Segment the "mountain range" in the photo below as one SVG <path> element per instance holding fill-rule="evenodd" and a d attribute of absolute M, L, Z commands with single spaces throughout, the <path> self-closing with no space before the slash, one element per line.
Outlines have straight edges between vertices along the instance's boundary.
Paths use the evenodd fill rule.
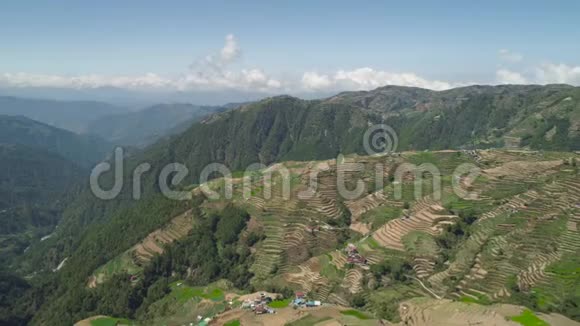
<path fill-rule="evenodd" d="M 223 106 L 199 106 L 188 104 L 158 104 L 137 109 L 107 104 L 102 102 L 86 101 L 61 101 L 0 96 L 0 115 L 21 116 L 58 128 L 70 131 L 88 138 L 94 138 L 99 137 L 114 145 L 141 147 L 154 143 L 158 139 L 185 130 L 195 121 L 213 113 L 220 112 L 235 104 L 227 104 Z"/>
<path fill-rule="evenodd" d="M 223 163 L 233 171 L 243 170 L 252 163 L 270 164 L 283 161 L 321 160 L 335 158 L 339 153 L 366 155 L 363 139 L 369 125 L 382 123 L 390 125 L 398 134 L 398 151 L 518 147 L 526 147 L 535 150 L 558 150 L 565 151 L 580 150 L 580 88 L 564 85 L 543 86 L 475 86 L 438 92 L 422 89 L 390 86 L 367 92 L 342 93 L 324 100 L 303 100 L 288 96 L 279 96 L 243 105 L 233 110 L 215 114 L 204 120 L 193 124 L 184 132 L 156 143 L 131 157 L 125 164 L 129 170 L 142 163 L 151 163 L 152 170 L 143 176 L 143 195 L 155 197 L 159 194 L 157 175 L 166 164 L 177 162 L 185 165 L 189 172 L 183 184 L 198 183 L 201 170 L 210 163 Z M 105 221 L 120 210 L 147 204 L 130 202 L 130 187 L 126 187 L 117 201 L 103 202 L 95 198 L 87 191 L 71 203 L 73 215 L 64 214 L 64 224 L 75 225 L 68 235 L 82 233 L 93 220 Z M 78 208 L 86 206 L 111 213 L 96 215 Z M 131 175 L 126 175 L 128 185 Z"/>
<path fill-rule="evenodd" d="M 117 198 L 107 201 L 96 198 L 86 186 L 69 193 L 56 231 L 51 238 L 32 246 L 14 265 L 12 272 L 21 275 L 40 275 L 32 278 L 41 284 L 17 297 L 15 310 L 23 320 L 38 324 L 70 323 L 93 314 L 107 314 L 146 319 L 165 310 L 157 303 L 171 292 L 172 275 L 178 275 L 195 285 L 205 286 L 221 277 L 246 290 L 269 287 L 273 290 L 308 289 L 326 300 L 334 293 L 336 302 L 377 310 L 381 304 L 338 289 L 355 277 L 360 287 L 371 288 L 362 280 L 373 279 L 375 284 L 391 284 L 406 294 L 423 290 L 410 284 L 416 258 L 427 260 L 410 249 L 394 254 L 401 244 L 392 244 L 378 235 L 364 244 L 380 258 L 370 273 L 344 263 L 338 270 L 318 270 L 306 263 L 315 258 L 318 264 L 348 241 L 358 241 L 363 237 L 349 228 L 359 206 L 365 208 L 366 202 L 357 204 L 341 199 L 331 189 L 311 203 L 298 198 L 290 204 L 235 201 L 214 203 L 199 195 L 190 201 L 172 201 L 160 195 L 158 174 L 169 163 L 181 163 L 188 167 L 188 176 L 176 188 L 196 189 L 202 169 L 210 163 L 222 163 L 237 175 L 252 163 L 273 164 L 281 161 L 296 165 L 297 183 L 305 177 L 309 160 L 331 160 L 342 154 L 358 157 L 369 154 L 364 145 L 365 132 L 373 125 L 386 124 L 396 132 L 396 152 L 406 152 L 392 164 L 436 162 L 451 166 L 456 163 L 480 163 L 461 150 L 492 149 L 483 168 L 491 170 L 488 177 L 477 184 L 482 190 L 483 200 L 468 203 L 449 196 L 446 203 L 415 199 L 391 201 L 374 193 L 369 201 L 385 201 L 377 206 L 393 205 L 393 209 L 380 213 L 391 217 L 368 217 L 376 225 L 367 232 L 377 232 L 384 223 L 386 232 L 392 227 L 387 220 L 397 218 L 410 207 L 409 215 L 434 207 L 428 214 L 444 216 L 435 218 L 442 232 L 417 236 L 410 243 L 430 251 L 428 273 L 444 271 L 446 262 L 468 274 L 472 265 L 454 260 L 465 254 L 452 249 L 453 245 L 468 243 L 473 221 L 512 199 L 519 204 L 531 189 L 548 196 L 566 193 L 565 205 L 572 205 L 576 162 L 570 156 L 580 149 L 580 88 L 566 85 L 499 86 L 472 86 L 443 91 L 391 86 L 365 91 L 341 93 L 324 99 L 305 100 L 289 96 L 278 96 L 232 106 L 228 109 L 187 105 L 155 106 L 138 114 L 125 113 L 114 118 L 100 117 L 91 129 L 112 142 L 142 145 L 157 140 L 126 158 L 125 167 L 129 172 L 142 163 L 151 163 L 152 169 L 143 175 L 141 200 L 133 201 L 132 173 L 125 173 L 123 190 Z M 84 154 L 80 141 L 61 140 L 65 134 L 21 117 L 2 117 L 6 128 L 0 129 L 0 140 L 23 146 L 39 146 L 81 163 L 99 158 Z M 448 279 L 445 274 L 432 282 L 444 296 L 464 296 L 481 303 L 488 295 L 463 294 L 447 284 L 460 285 L 455 274 Z M 299 264 L 305 274 L 341 281 L 333 289 L 306 282 L 291 285 L 292 266 Z M 473 232 L 491 232 L 485 237 L 502 236 L 494 240 L 505 254 L 514 248 L 500 245 L 510 235 L 515 244 L 522 244 L 521 234 L 510 234 L 502 214 L 498 232 L 473 228 Z M 301 229 L 308 222 L 303 215 L 336 228 L 323 239 L 313 239 Z M 277 251 L 280 239 L 309 239 L 307 250 L 292 247 Z M 516 179 L 499 175 L 494 168 L 522 172 Z M 24 309 L 28 295 L 33 297 L 39 312 Z M 569 217 L 563 217 L 553 227 L 557 235 Z M 129 283 L 127 273 L 134 270 L 139 279 L 135 284 Z M 253 222 L 262 225 L 261 232 L 251 236 Z M 396 260 L 397 266 L 382 266 L 380 260 Z M 540 218 L 527 229 L 542 225 L 538 233 L 546 231 Z M 495 149 L 527 150 L 521 155 Z M 511 160 L 524 162 L 519 169 L 508 164 Z M 381 314 L 389 317 L 395 308 L 388 306 Z M 562 302 L 573 303 L 573 295 L 568 292 Z M 573 308 L 558 310 L 576 318 Z M 544 187 L 552 174 L 554 190 Z M 187 226 L 182 216 L 190 218 L 194 227 Z M 286 223 L 294 233 L 279 230 Z M 148 245 L 156 254 L 142 253 Z M 110 274 L 108 279 L 96 280 L 100 274 Z M 529 300 L 514 292 L 520 303 Z M 560 212 L 557 207 L 549 206 L 549 213 Z M 157 119 L 165 126 L 175 125 L 169 128 L 154 125 Z M 71 152 L 63 149 L 62 143 L 70 144 Z M 112 183 L 113 174 L 102 177 Z M 446 221 L 460 216 L 459 222 Z M 540 305 L 533 308 L 548 310 Z"/>
<path fill-rule="evenodd" d="M 165 136 L 178 133 L 186 129 L 197 120 L 207 116 L 211 114 L 225 110 L 225 108 L 208 106 L 197 106 L 189 104 L 159 104 L 137 111 L 105 116 L 101 117 L 90 122 L 87 127 L 87 132 L 91 134 L 97 135 L 117 145 L 128 145 L 142 147 L 153 143 L 158 139 Z"/>
<path fill-rule="evenodd" d="M 9 96 L 0 96 L 0 114 L 7 115 L 19 115 L 57 127 L 79 133 L 84 132 L 88 123 L 96 118 L 126 111 L 124 108 L 100 102 L 88 101 L 61 101 L 41 99 L 32 99 Z"/>
<path fill-rule="evenodd" d="M 63 157 L 82 166 L 87 167 L 104 159 L 107 153 L 112 149 L 113 145 L 98 137 L 87 135 L 81 135 L 45 124 L 22 116 L 14 116 L 0 115 L 0 142 L 7 144 L 17 144 L 52 152 L 57 153 Z"/>
<path fill-rule="evenodd" d="M 189 181 L 194 182 L 204 166 L 213 162 L 220 162 L 234 170 L 242 169 L 252 163 L 270 164 L 274 162 L 294 160 L 326 159 L 335 157 L 340 153 L 365 154 L 363 137 L 370 125 L 387 124 L 397 132 L 398 150 L 425 150 L 487 148 L 523 148 L 551 150 L 580 150 L 580 113 L 577 100 L 580 95 L 580 88 L 564 85 L 544 86 L 476 86 L 437 92 L 423 89 L 389 86 L 372 91 L 343 93 L 323 100 L 303 100 L 288 96 L 275 97 L 244 105 L 235 110 L 218 114 L 193 125 L 186 131 L 168 142 L 155 145 L 145 152 L 153 152 L 165 148 L 162 161 L 168 157 L 187 166 L 191 175 Z"/>

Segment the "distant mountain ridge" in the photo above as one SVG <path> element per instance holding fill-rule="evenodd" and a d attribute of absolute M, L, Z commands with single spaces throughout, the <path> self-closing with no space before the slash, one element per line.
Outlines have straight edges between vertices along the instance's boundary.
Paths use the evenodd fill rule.
<path fill-rule="evenodd" d="M 144 147 L 163 137 L 184 131 L 194 122 L 211 114 L 234 108 L 237 104 L 228 104 L 223 106 L 203 106 L 184 103 L 164 104 L 159 104 L 148 106 L 143 109 L 130 111 L 126 108 L 95 101 L 61 101 L 41 99 L 20 98 L 9 96 L 0 96 L 0 115 L 22 116 L 59 128 L 86 135 L 96 135 L 116 145 Z"/>
<path fill-rule="evenodd" d="M 211 114 L 225 110 L 225 108 L 214 106 L 200 106 L 189 104 L 158 104 L 142 110 L 105 116 L 90 122 L 86 132 L 97 135 L 113 143 L 121 145 L 130 145 L 142 147 L 152 143 L 161 137 L 181 132 L 185 130 L 193 123 L 197 120 Z"/>
<path fill-rule="evenodd" d="M 23 145 L 32 148 L 36 148 L 41 150 L 55 153 L 81 166 L 87 167 L 105 158 L 106 154 L 112 149 L 112 145 L 96 136 L 82 135 L 76 134 L 70 131 L 64 130 L 21 116 L 16 116 L 0 115 L 0 143 Z"/>
<path fill-rule="evenodd" d="M 61 101 L 41 99 L 32 99 L 9 96 L 0 96 L 0 114 L 9 115 L 20 115 L 60 128 L 80 133 L 85 131 L 89 122 L 102 116 L 124 112 L 127 112 L 124 108 L 101 102 L 87 101 Z"/>

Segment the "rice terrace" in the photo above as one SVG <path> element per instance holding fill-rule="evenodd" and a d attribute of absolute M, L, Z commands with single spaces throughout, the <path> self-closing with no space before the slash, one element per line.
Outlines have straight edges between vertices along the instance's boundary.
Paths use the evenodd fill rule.
<path fill-rule="evenodd" d="M 96 270 L 94 278 L 100 282 L 118 272 L 140 277 L 140 272 L 150 261 L 148 252 L 161 253 L 165 244 L 183 238 L 191 226 L 214 210 L 233 205 L 247 210 L 250 220 L 241 235 L 241 242 L 260 235 L 250 248 L 255 258 L 250 268 L 254 275 L 251 282 L 254 289 L 287 289 L 287 305 L 297 291 L 307 294 L 309 299 L 324 302 L 322 307 L 296 310 L 282 305 L 270 305 L 290 311 L 284 314 L 279 309 L 272 322 L 245 312 L 241 300 L 233 300 L 212 317 L 224 323 L 231 316 L 251 319 L 251 324 L 310 324 L 306 320 L 320 318 L 320 325 L 342 324 L 344 320 L 357 319 L 354 324 L 366 325 L 377 316 L 387 316 L 407 325 L 485 323 L 507 323 L 523 313 L 533 314 L 516 305 L 534 306 L 538 312 L 551 311 L 554 307 L 573 303 L 578 281 L 577 270 L 568 268 L 579 258 L 575 255 L 580 248 L 580 181 L 577 164 L 580 154 L 530 151 L 483 150 L 477 151 L 406 152 L 379 157 L 347 156 L 346 161 L 364 164 L 365 170 L 344 171 L 349 184 L 361 179 L 372 190 L 376 162 L 383 162 L 384 188 L 370 192 L 353 201 L 341 199 L 333 178 L 337 167 L 334 161 L 282 163 L 291 172 L 292 192 L 289 200 L 282 198 L 282 176 L 274 174 L 271 200 L 263 199 L 263 180 L 258 172 L 252 176 L 252 197 L 244 200 L 242 182 L 233 182 L 233 197 L 229 200 L 204 200 L 196 214 L 189 211 L 174 218 L 160 229 L 153 232 L 136 246 Z M 414 200 L 415 173 L 409 173 L 404 177 L 402 198 L 394 200 L 392 172 L 400 165 L 409 161 L 417 165 L 427 162 L 436 164 L 442 170 L 442 192 L 440 200 L 433 199 L 429 174 L 421 174 L 424 196 Z M 461 199 L 452 190 L 451 171 L 461 163 L 475 163 L 483 172 L 467 185 L 473 198 Z M 318 188 L 315 195 L 305 199 L 298 194 L 309 186 L 311 170 L 322 165 L 326 168 L 318 174 Z M 537 319 L 550 322 L 575 324 L 561 315 L 539 313 Z M 370 316 L 354 313 L 339 314 L 355 303 L 365 307 Z M 212 190 L 223 190 L 224 180 L 217 179 L 211 182 Z M 176 301 L 172 309 L 182 309 L 191 302 Z M 524 293 L 535 293 L 530 303 Z M 196 188 L 191 191 L 198 196 L 204 195 Z M 223 291 L 238 292 L 229 285 Z M 344 222 L 345 216 L 351 217 L 350 225 Z M 98 286 L 91 279 L 88 286 Z"/>

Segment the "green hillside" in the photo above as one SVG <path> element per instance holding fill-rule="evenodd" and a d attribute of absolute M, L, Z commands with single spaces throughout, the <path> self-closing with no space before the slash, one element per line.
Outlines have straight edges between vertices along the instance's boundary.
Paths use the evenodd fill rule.
<path fill-rule="evenodd" d="M 536 310 L 560 312 L 577 319 L 574 304 L 576 289 L 568 287 L 577 267 L 571 255 L 578 250 L 577 234 L 564 230 L 576 215 L 573 209 L 578 177 L 572 150 L 579 150 L 580 89 L 563 85 L 543 86 L 475 86 L 440 92 L 401 87 L 386 87 L 368 92 L 343 93 L 327 99 L 309 101 L 287 96 L 270 98 L 210 117 L 178 135 L 163 140 L 126 159 L 127 172 L 145 161 L 153 166 L 143 177 L 143 199 L 132 200 L 131 173 L 125 173 L 125 187 L 119 197 L 110 201 L 97 200 L 88 189 L 81 190 L 67 205 L 56 235 L 30 250 L 15 270 L 22 274 L 37 272 L 45 283 L 32 296 L 41 304 L 32 324 L 69 323 L 98 314 L 134 319 L 158 317 L 159 312 L 148 311 L 169 292 L 167 285 L 179 278 L 200 286 L 224 277 L 244 291 L 261 290 L 284 292 L 303 290 L 322 300 L 366 310 L 382 318 L 396 319 L 397 304 L 415 296 L 441 296 L 449 299 L 487 303 L 494 301 L 524 304 Z M 512 152 L 503 150 L 481 152 L 479 159 L 466 152 L 408 153 L 386 158 L 385 190 L 390 195 L 370 197 L 356 204 L 339 197 L 332 182 L 338 168 L 331 162 L 319 197 L 308 200 L 295 196 L 290 202 L 280 200 L 278 192 L 271 201 L 243 201 L 239 186 L 232 202 L 213 202 L 196 195 L 192 201 L 173 201 L 159 195 L 158 174 L 167 163 L 178 162 L 187 165 L 190 175 L 177 187 L 194 189 L 202 169 L 209 163 L 219 162 L 238 172 L 256 161 L 267 165 L 291 160 L 293 185 L 303 186 L 311 165 L 293 161 L 328 160 L 342 154 L 365 154 L 362 138 L 369 125 L 382 122 L 393 127 L 399 135 L 398 151 L 514 147 L 541 151 Z M 403 182 L 403 198 L 393 199 L 393 169 L 404 163 L 434 163 L 443 170 L 444 199 L 414 198 L 411 180 Z M 491 171 L 474 185 L 479 192 L 478 200 L 460 200 L 449 191 L 453 169 L 461 163 L 472 163 Z M 230 227 L 238 232 L 235 236 L 220 228 L 219 221 L 228 203 L 256 218 Z M 370 262 L 370 271 L 347 263 L 342 249 L 349 242 L 355 242 Z M 173 232 L 169 226 L 174 218 L 192 210 L 191 232 Z M 558 296 L 542 282 L 527 282 L 537 277 L 538 265 L 564 292 Z M 108 271 L 107 280 L 91 289 L 91 279 L 96 271 Z M 349 173 L 352 182 L 359 178 L 372 187 L 368 170 Z M 544 235 L 563 241 L 539 253 L 538 245 L 545 243 Z M 135 285 L 122 269 L 130 263 L 130 271 L 141 270 Z M 304 229 L 318 223 L 331 226 L 317 235 Z M 529 208 L 529 212 L 509 215 L 511 205 Z M 472 283 L 481 273 L 478 262 L 491 278 Z M 360 217 L 369 231 L 350 226 Z M 350 156 L 365 163 L 383 158 Z M 517 248 L 529 250 L 528 258 L 520 259 Z M 418 218 L 406 221 L 401 214 L 417 214 Z M 59 273 L 51 272 L 67 258 Z M 413 280 L 422 279 L 431 292 Z M 253 190 L 257 194 L 264 188 L 257 185 Z M 425 197 L 433 190 L 426 186 Z M 532 286 L 538 297 L 529 294 Z"/>
<path fill-rule="evenodd" d="M 34 241 L 51 232 L 58 222 L 64 205 L 65 192 L 73 188 L 82 175 L 82 168 L 56 154 L 20 145 L 12 145 L 0 144 L 0 257 L 4 263 L 15 254 L 20 254 Z"/>
<path fill-rule="evenodd" d="M 104 159 L 107 153 L 112 149 L 112 145 L 101 139 L 95 136 L 81 135 L 20 116 L 12 116 L 0 115 L 0 143 L 9 144 L 16 144 L 39 149 L 45 151 L 56 153 L 67 159 L 83 167 L 88 167 Z"/>

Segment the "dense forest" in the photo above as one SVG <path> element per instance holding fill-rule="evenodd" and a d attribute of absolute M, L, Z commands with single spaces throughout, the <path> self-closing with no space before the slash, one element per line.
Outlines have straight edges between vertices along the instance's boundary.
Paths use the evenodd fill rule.
<path fill-rule="evenodd" d="M 10 145 L 0 144 L 0 258 L 4 263 L 4 268 L 13 257 L 22 253 L 30 244 L 34 240 L 38 239 L 52 231 L 60 219 L 60 214 L 64 208 L 67 197 L 66 192 L 73 189 L 82 174 L 82 169 L 73 163 L 56 154 L 20 145 Z"/>
<path fill-rule="evenodd" d="M 250 289 L 249 281 L 252 275 L 248 270 L 251 263 L 251 257 L 248 240 L 240 237 L 250 217 L 246 212 L 232 206 L 227 207 L 204 216 L 195 206 L 193 222 L 195 225 L 189 235 L 173 244 L 161 255 L 157 256 L 144 270 L 136 284 L 127 273 L 116 275 L 96 289 L 90 289 L 84 286 L 85 279 L 67 274 L 51 275 L 40 284 L 34 284 L 34 288 L 24 280 L 12 275 L 4 274 L 0 283 L 3 295 L 0 299 L 0 323 L 16 324 L 33 319 L 33 323 L 56 325 L 72 324 L 76 321 L 97 314 L 124 316 L 137 319 L 147 318 L 147 307 L 167 293 L 169 283 L 175 280 L 184 280 L 195 285 L 204 285 L 218 279 L 228 279 L 239 289 Z M 38 306 L 29 306 L 30 302 L 42 302 L 49 297 L 53 298 L 52 302 L 37 312 Z"/>

